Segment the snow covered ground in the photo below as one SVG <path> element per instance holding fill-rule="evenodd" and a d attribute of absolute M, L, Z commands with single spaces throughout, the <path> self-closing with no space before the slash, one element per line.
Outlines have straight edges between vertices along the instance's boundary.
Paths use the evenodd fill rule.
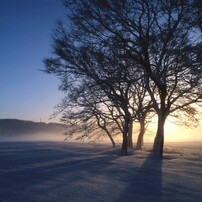
<path fill-rule="evenodd" d="M 29 142 L 2 142 L 0 145 L 0 202 L 91 202 L 101 201 L 108 202 L 112 201 L 123 202 L 156 202 L 161 201 L 184 202 L 202 202 L 202 143 L 195 144 L 167 144 L 165 148 L 165 152 L 163 160 L 155 160 L 150 158 L 150 153 L 145 151 L 135 151 L 125 158 L 119 155 L 120 149 L 111 149 L 109 145 L 96 144 L 92 145 L 79 143 Z"/>

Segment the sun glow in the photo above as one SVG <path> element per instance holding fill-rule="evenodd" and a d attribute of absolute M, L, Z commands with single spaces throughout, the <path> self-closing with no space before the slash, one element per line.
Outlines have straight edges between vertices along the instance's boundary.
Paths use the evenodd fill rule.
<path fill-rule="evenodd" d="M 198 127 L 184 127 L 183 125 L 179 125 L 175 123 L 174 119 L 172 117 L 168 117 L 168 118 L 165 123 L 165 129 L 164 127 L 165 135 L 165 142 L 185 142 L 190 141 L 188 142 L 195 141 L 202 141 L 202 120 L 200 123 Z M 146 130 L 150 132 L 147 132 L 149 135 L 146 134 L 145 139 L 145 141 L 152 142 L 154 139 L 156 134 L 157 126 L 157 117 L 155 117 L 151 120 L 153 121 L 148 125 L 148 130 Z"/>
<path fill-rule="evenodd" d="M 183 140 L 186 138 L 184 136 L 183 138 L 184 131 L 185 130 L 181 127 L 173 123 L 172 121 L 168 120 L 167 120 L 165 124 L 165 129 L 164 127 L 165 135 L 165 141 L 168 142 L 173 142 Z"/>
<path fill-rule="evenodd" d="M 185 127 L 185 125 L 179 125 L 174 122 L 174 118 L 173 120 L 172 117 L 168 117 L 168 119 L 165 124 L 165 141 L 169 142 L 173 142 L 196 141 L 202 141 L 202 119 L 201 121 L 198 126 L 199 127 L 194 126 L 194 124 L 190 124 L 190 126 L 189 127 Z"/>

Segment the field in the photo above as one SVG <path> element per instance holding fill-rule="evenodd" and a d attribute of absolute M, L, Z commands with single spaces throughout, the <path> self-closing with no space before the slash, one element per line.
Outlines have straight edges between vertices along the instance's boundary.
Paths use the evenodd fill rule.
<path fill-rule="evenodd" d="M 198 202 L 202 201 L 202 143 L 182 144 L 166 144 L 165 151 L 163 160 L 157 160 L 150 158 L 150 152 L 146 151 L 131 151 L 129 156 L 123 157 L 119 155 L 121 149 L 111 149 L 110 145 L 94 144 L 54 142 L 0 142 L 0 202 L 91 202 L 102 201 L 106 202 L 110 201 L 125 202 L 156 202 L 160 201 L 185 202 Z"/>

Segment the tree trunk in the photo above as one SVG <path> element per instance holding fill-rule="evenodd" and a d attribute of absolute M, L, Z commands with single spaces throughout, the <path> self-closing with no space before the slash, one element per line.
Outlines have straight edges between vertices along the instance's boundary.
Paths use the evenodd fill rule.
<path fill-rule="evenodd" d="M 130 114 L 128 113 L 127 112 L 124 118 L 125 120 L 124 119 L 123 134 L 123 139 L 122 146 L 121 155 L 126 156 L 128 153 L 127 146 L 128 148 L 128 140 L 127 142 L 128 136 L 129 126 L 131 118 Z"/>
<path fill-rule="evenodd" d="M 107 132 L 107 134 L 112 144 L 112 146 L 114 149 L 116 145 L 114 140 L 109 132 Z"/>
<path fill-rule="evenodd" d="M 122 156 L 126 156 L 128 154 L 127 147 L 127 134 L 126 136 L 123 132 L 123 140 L 122 145 L 121 154 Z"/>
<path fill-rule="evenodd" d="M 128 135 L 128 140 L 127 138 L 128 146 L 129 148 L 133 149 L 133 138 L 132 140 L 133 136 L 133 122 L 132 117 L 129 124 Z"/>
<path fill-rule="evenodd" d="M 111 134 L 107 128 L 105 119 L 102 119 L 104 122 L 103 126 L 100 122 L 100 119 L 98 118 L 102 118 L 97 116 L 96 115 L 97 121 L 97 123 L 100 128 L 105 131 L 109 138 L 112 144 L 112 146 L 114 149 L 116 145 L 114 140 Z"/>
<path fill-rule="evenodd" d="M 164 140 L 164 126 L 166 118 L 166 115 L 162 114 L 158 116 L 158 124 L 156 136 L 154 141 L 153 152 L 154 156 L 158 158 L 162 158 L 163 154 Z"/>
<path fill-rule="evenodd" d="M 169 113 L 168 114 L 169 109 L 168 106 L 166 108 L 166 104 L 165 102 L 167 94 L 167 88 L 165 84 L 163 86 L 162 84 L 158 86 L 159 90 L 160 98 L 160 112 L 158 112 L 158 122 L 157 131 L 154 143 L 153 149 L 153 153 L 156 158 L 162 158 L 163 154 L 164 140 L 164 127 L 167 116 Z"/>
<path fill-rule="evenodd" d="M 139 124 L 140 122 L 140 131 L 138 137 L 136 148 L 137 150 L 141 150 L 142 148 L 143 142 L 143 138 L 145 131 L 145 120 L 143 119 L 144 120 L 140 120 Z"/>

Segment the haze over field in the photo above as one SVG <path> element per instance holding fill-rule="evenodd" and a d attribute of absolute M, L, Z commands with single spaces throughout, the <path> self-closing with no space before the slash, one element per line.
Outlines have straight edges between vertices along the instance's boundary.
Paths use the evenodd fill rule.
<path fill-rule="evenodd" d="M 28 121 L 23 120 L 11 119 L 0 119 L 0 141 L 63 141 L 65 138 L 64 134 L 66 130 L 66 126 L 62 124 L 56 123 L 49 123 Z"/>
<path fill-rule="evenodd" d="M 3 141 L 61 141 L 63 142 L 66 137 L 64 134 L 67 130 L 65 125 L 54 123 L 44 123 L 21 120 L 13 119 L 0 119 L 0 142 Z M 200 126 L 196 129 L 181 128 L 173 124 L 174 123 L 168 122 L 170 123 L 166 124 L 165 142 L 185 142 L 202 141 L 201 130 Z M 152 126 L 149 130 L 149 133 L 145 134 L 144 141 L 152 143 L 154 139 L 155 134 L 155 130 Z M 134 144 L 136 143 L 138 135 L 138 128 L 134 130 L 134 134 L 133 136 Z M 108 143 L 111 141 L 106 137 L 104 137 L 98 142 L 103 143 Z M 121 136 L 114 138 L 119 145 L 121 143 Z M 88 140 L 84 141 L 88 143 Z"/>

